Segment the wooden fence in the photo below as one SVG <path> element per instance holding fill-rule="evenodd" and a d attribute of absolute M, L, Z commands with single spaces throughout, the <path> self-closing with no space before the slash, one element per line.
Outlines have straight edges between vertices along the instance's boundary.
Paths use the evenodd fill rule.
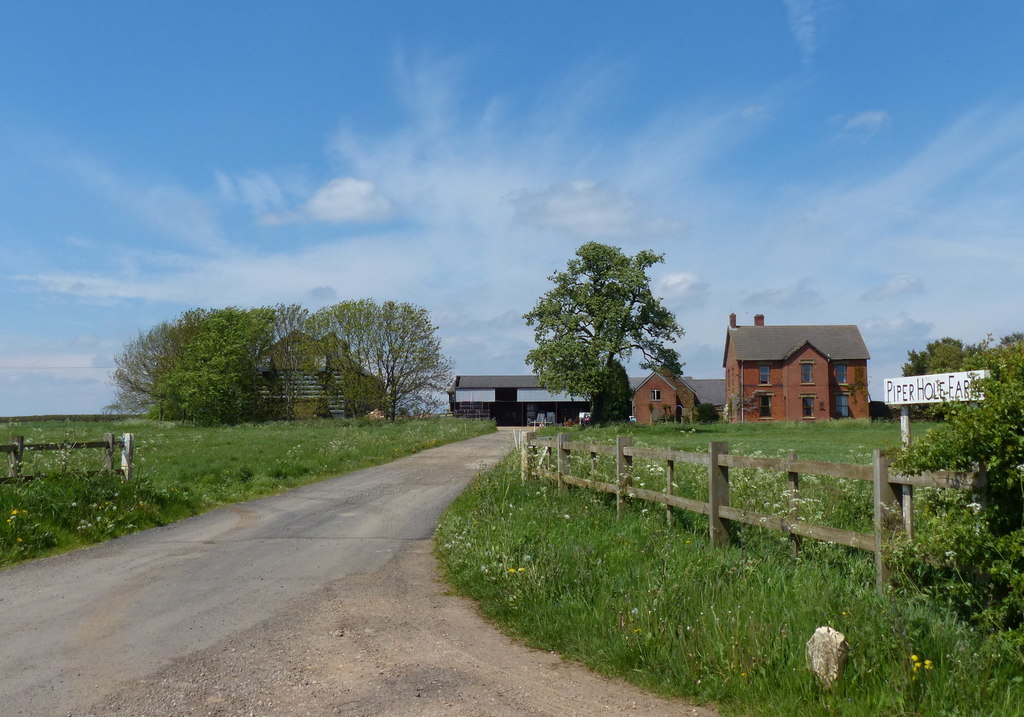
<path fill-rule="evenodd" d="M 621 513 L 625 500 L 630 498 L 666 505 L 666 518 L 671 522 L 673 507 L 708 515 L 711 546 L 726 546 L 731 542 L 732 523 L 741 523 L 784 532 L 789 534 L 793 552 L 798 552 L 804 537 L 874 552 L 877 589 L 882 592 L 892 572 L 886 560 L 885 548 L 898 532 L 913 536 L 913 488 L 917 486 L 947 489 L 971 489 L 985 485 L 985 470 L 968 473 L 940 471 L 907 476 L 890 472 L 889 460 L 883 451 L 874 451 L 872 465 L 859 465 L 800 460 L 794 452 L 785 458 L 750 457 L 728 454 L 728 443 L 715 442 L 703 453 L 633 446 L 630 437 L 618 437 L 614 446 L 570 441 L 567 433 L 541 439 L 531 432 L 524 435 L 521 445 L 521 466 L 524 480 L 535 475 L 555 480 L 560 488 L 571 485 L 616 495 L 617 510 Z M 868 533 L 811 524 L 799 519 L 800 474 L 871 481 L 873 485 L 873 533 Z M 764 514 L 729 506 L 729 468 L 760 469 L 787 473 L 790 508 L 786 517 Z M 673 494 L 676 463 L 707 466 L 708 502 L 700 501 Z M 590 475 L 596 474 L 598 455 L 614 455 L 616 482 L 610 483 L 569 474 L 571 452 L 589 455 Z M 632 467 L 634 458 L 665 462 L 665 492 L 634 487 Z"/>
<path fill-rule="evenodd" d="M 113 434 L 107 433 L 102 440 L 78 442 L 26 443 L 23 436 L 15 436 L 10 444 L 0 444 L 0 454 L 7 453 L 8 465 L 6 478 L 0 477 L 0 483 L 14 483 L 32 480 L 35 476 L 24 473 L 24 464 L 27 452 L 36 451 L 64 451 L 84 449 L 103 449 L 103 460 L 100 472 L 107 473 L 119 472 L 125 481 L 132 479 L 134 455 L 134 436 L 130 433 L 125 434 L 119 439 Z M 120 466 L 116 471 L 114 465 L 115 452 L 120 449 Z"/>

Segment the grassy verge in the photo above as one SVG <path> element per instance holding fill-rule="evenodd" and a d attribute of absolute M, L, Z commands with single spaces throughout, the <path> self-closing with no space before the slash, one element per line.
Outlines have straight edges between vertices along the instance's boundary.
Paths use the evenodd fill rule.
<path fill-rule="evenodd" d="M 573 488 L 563 492 L 541 481 L 521 482 L 514 458 L 478 480 L 447 511 L 437 535 L 437 550 L 452 585 L 479 601 L 486 615 L 539 649 L 555 650 L 607 674 L 623 677 L 660 693 L 715 703 L 732 714 L 792 715 L 1020 715 L 1024 698 L 1020 651 L 1004 641 L 974 632 L 943 608 L 916 598 L 876 595 L 872 559 L 869 553 L 808 541 L 799 560 L 791 558 L 783 538 L 758 529 L 745 530 L 737 548 L 711 550 L 707 545 L 707 519 L 682 512 L 669 528 L 662 510 L 635 502 L 618 521 L 610 499 Z M 714 427 L 683 435 L 678 428 L 633 429 L 635 442 L 697 450 L 709 440 L 728 440 L 736 454 L 743 443 L 769 456 L 795 449 L 808 458 L 846 461 L 898 440 L 898 427 L 847 422 L 815 428 L 799 425 L 765 427 L 763 436 L 745 427 Z M 805 666 L 805 644 L 816 627 L 829 624 L 845 633 L 852 649 L 847 674 L 832 692 L 822 692 Z M 588 440 L 610 437 L 613 430 L 588 432 Z"/>
<path fill-rule="evenodd" d="M 100 439 L 108 431 L 119 435 L 129 431 L 136 435 L 136 478 L 127 483 L 114 476 L 97 477 L 85 475 L 101 466 L 102 451 L 31 452 L 26 459 L 25 473 L 42 476 L 36 480 L 18 485 L 0 485 L 0 565 L 67 550 L 194 515 L 220 505 L 276 493 L 301 485 L 392 460 L 418 451 L 492 431 L 493 424 L 452 419 L 426 419 L 391 424 L 330 420 L 204 428 L 139 420 L 108 423 L 43 422 L 3 424 L 1 436 L 24 435 L 28 443 Z"/>

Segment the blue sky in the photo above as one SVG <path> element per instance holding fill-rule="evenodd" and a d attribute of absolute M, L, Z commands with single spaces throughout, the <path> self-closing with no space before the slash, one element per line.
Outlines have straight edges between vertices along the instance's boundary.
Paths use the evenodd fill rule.
<path fill-rule="evenodd" d="M 98 412 L 115 397 L 108 377 L 114 354 L 141 331 L 191 308 L 297 303 L 312 309 L 349 298 L 397 299 L 428 307 L 459 373 L 520 373 L 533 336 L 521 318 L 581 243 L 595 241 L 664 253 L 653 283 L 687 332 L 678 346 L 689 376 L 720 377 L 724 336 L 730 311 L 745 325 L 762 312 L 768 324 L 855 323 L 874 357 L 869 367 L 874 398 L 884 377 L 898 375 L 907 352 L 946 334 L 973 341 L 1024 329 L 1024 5 L 1017 2 L 783 0 L 735 2 L 216 2 L 103 0 L 88 3 L 0 1 L 0 415 Z"/>

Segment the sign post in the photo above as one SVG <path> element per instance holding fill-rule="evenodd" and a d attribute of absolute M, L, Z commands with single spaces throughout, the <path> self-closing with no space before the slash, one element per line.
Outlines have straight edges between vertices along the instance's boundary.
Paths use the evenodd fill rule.
<path fill-rule="evenodd" d="M 885 379 L 884 383 L 885 403 L 889 405 L 899 405 L 901 409 L 901 434 L 904 445 L 909 445 L 911 438 L 909 411 L 909 405 L 951 402 L 974 402 L 983 400 L 984 396 L 974 385 L 976 379 L 987 378 L 990 373 L 986 370 L 977 371 L 955 372 Z"/>
<path fill-rule="evenodd" d="M 952 402 L 976 402 L 984 399 L 983 393 L 974 386 L 975 380 L 990 376 L 988 370 L 956 372 L 884 379 L 885 404 L 900 406 L 900 418 L 901 438 L 903 446 L 909 446 L 911 442 L 911 427 L 909 409 L 910 405 Z M 903 484 L 901 502 L 905 528 L 908 538 L 912 536 L 913 489 L 910 485 Z"/>

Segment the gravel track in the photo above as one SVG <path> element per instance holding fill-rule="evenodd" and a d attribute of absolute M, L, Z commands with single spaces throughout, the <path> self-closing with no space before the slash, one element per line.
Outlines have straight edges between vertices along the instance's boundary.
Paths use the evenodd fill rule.
<path fill-rule="evenodd" d="M 379 715 L 650 715 L 713 717 L 715 710 L 654 697 L 628 684 L 598 676 L 578 664 L 563 661 L 555 654 L 532 650 L 500 634 L 480 616 L 472 601 L 447 594 L 438 579 L 429 541 L 414 541 L 380 570 L 341 580 L 243 633 L 179 660 L 155 675 L 135 682 L 83 713 L 90 715 L 250 715 L 254 716 Z"/>

